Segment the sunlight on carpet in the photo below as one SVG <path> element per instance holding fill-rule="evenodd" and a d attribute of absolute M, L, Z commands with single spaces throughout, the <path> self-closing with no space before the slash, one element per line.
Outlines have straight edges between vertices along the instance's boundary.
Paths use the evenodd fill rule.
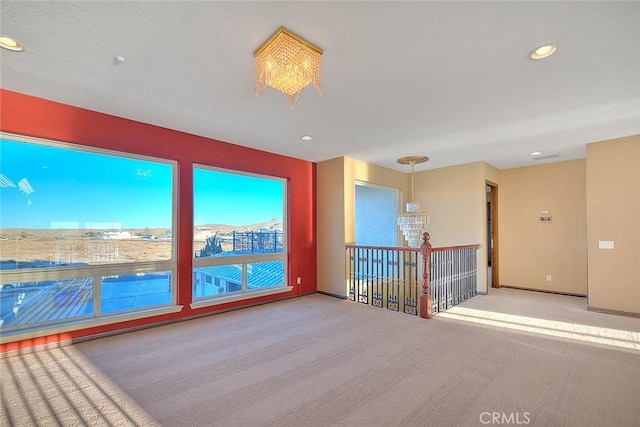
<path fill-rule="evenodd" d="M 507 314 L 457 306 L 438 314 L 438 317 L 451 319 L 508 329 L 556 337 L 632 350 L 640 352 L 640 332 L 620 330 L 575 323 L 563 322 L 531 317 Z"/>
<path fill-rule="evenodd" d="M 65 426 L 88 425 L 121 426 L 155 426 L 160 425 L 105 375 L 72 346 L 66 346 L 47 351 L 33 352 L 0 360 L 0 371 L 3 379 L 0 384 L 1 400 L 0 425 L 60 425 Z"/>

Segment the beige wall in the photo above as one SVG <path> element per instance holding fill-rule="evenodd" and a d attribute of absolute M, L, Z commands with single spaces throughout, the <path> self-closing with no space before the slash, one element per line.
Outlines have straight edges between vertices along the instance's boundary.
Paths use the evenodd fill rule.
<path fill-rule="evenodd" d="M 482 208 L 484 197 L 484 187 L 481 183 L 481 163 L 470 163 L 457 166 L 429 170 L 415 174 L 415 194 L 417 201 L 421 203 L 421 208 L 430 212 L 430 223 L 428 228 L 433 246 L 446 246 L 470 244 L 480 244 L 482 239 Z"/>
<path fill-rule="evenodd" d="M 587 145 L 586 175 L 587 179 L 588 259 L 589 289 L 588 303 L 591 308 L 611 310 L 633 313 L 640 313 L 640 135 Z M 598 241 L 614 241 L 614 249 L 599 249 Z"/>
<path fill-rule="evenodd" d="M 478 292 L 487 292 L 486 220 L 486 202 L 485 179 L 498 183 L 500 171 L 482 162 L 477 162 L 461 165 L 424 171 L 415 174 L 415 198 L 421 203 L 421 208 L 430 212 L 431 220 L 428 229 L 433 247 L 475 244 L 481 245 L 478 251 Z"/>
<path fill-rule="evenodd" d="M 499 255 L 500 285 L 511 286 L 583 295 L 587 294 L 586 190 L 585 174 L 586 163 L 584 159 L 502 170 L 500 176 L 498 212 L 499 222 Z M 539 219 L 542 210 L 549 210 L 553 220 L 549 223 L 541 223 Z M 551 281 L 547 281 L 547 275 L 551 275 Z"/>
<path fill-rule="evenodd" d="M 363 182 L 399 189 L 403 195 L 409 183 L 407 174 L 348 157 L 344 157 L 344 176 L 345 212 L 346 225 L 345 234 L 345 242 L 353 244 L 355 241 L 355 189 L 356 181 Z"/>
<path fill-rule="evenodd" d="M 317 164 L 317 284 L 318 290 L 342 296 L 346 295 L 344 282 L 345 272 L 345 254 L 344 249 L 345 239 L 344 158 L 337 158 Z"/>
<path fill-rule="evenodd" d="M 587 295 L 587 271 L 589 304 L 591 308 L 640 313 L 640 135 L 587 145 L 587 159 L 500 170 L 479 162 L 415 173 L 415 197 L 423 209 L 431 212 L 431 223 L 428 228 L 434 246 L 478 244 L 479 292 L 487 291 L 486 270 L 487 221 L 485 182 L 489 181 L 498 184 L 499 262 L 501 284 L 541 290 Z M 318 290 L 342 296 L 346 296 L 344 245 L 355 240 L 355 182 L 360 181 L 400 189 L 403 196 L 401 210 L 409 197 L 410 174 L 395 171 L 346 157 L 319 163 L 317 168 L 318 190 Z M 615 241 L 615 250 L 598 249 L 599 240 Z M 550 210 L 552 223 L 539 223 L 541 210 Z"/>
<path fill-rule="evenodd" d="M 353 244 L 355 240 L 355 189 L 356 181 L 365 182 L 399 189 L 405 193 L 408 181 L 406 174 L 347 157 L 343 157 L 318 163 L 317 168 L 317 206 L 318 264 L 318 290 L 340 296 L 346 296 L 345 244 Z"/>

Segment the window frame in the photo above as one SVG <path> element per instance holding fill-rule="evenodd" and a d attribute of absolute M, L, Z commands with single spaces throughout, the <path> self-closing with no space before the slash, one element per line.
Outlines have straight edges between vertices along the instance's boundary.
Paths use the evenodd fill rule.
<path fill-rule="evenodd" d="M 191 308 L 200 308 L 240 300 L 278 293 L 288 292 L 294 289 L 289 283 L 288 264 L 289 253 L 288 220 L 288 190 L 289 182 L 287 178 L 222 168 L 203 164 L 193 163 L 192 168 L 193 183 L 194 227 L 196 227 L 195 220 L 195 173 L 196 169 L 270 180 L 279 182 L 283 185 L 282 206 L 282 218 L 283 248 L 282 252 L 256 253 L 215 257 L 195 257 L 194 240 L 193 235 L 191 243 L 193 256 L 192 261 L 192 299 Z M 193 281 L 196 274 L 196 269 L 204 267 L 229 265 L 231 264 L 240 264 L 242 269 L 242 277 L 241 290 L 229 293 L 195 297 L 193 290 L 194 285 Z M 248 289 L 248 280 L 247 265 L 257 263 L 271 261 L 283 261 L 283 281 L 281 285 L 258 289 Z"/>
<path fill-rule="evenodd" d="M 1 270 L 0 285 L 28 282 L 36 282 L 84 277 L 93 277 L 93 314 L 80 317 L 13 328 L 2 329 L 0 335 L 0 343 L 88 328 L 164 314 L 180 312 L 183 306 L 177 305 L 178 293 L 177 259 L 178 227 L 178 162 L 174 160 L 82 145 L 57 140 L 37 138 L 0 131 L 0 138 L 18 142 L 129 159 L 147 161 L 171 166 L 171 228 L 172 232 L 171 247 L 171 258 L 167 260 L 99 264 L 78 266 L 40 267 Z M 142 274 L 169 271 L 171 275 L 171 301 L 168 303 L 121 310 L 114 312 L 101 313 L 102 285 L 102 277 L 117 275 Z"/>

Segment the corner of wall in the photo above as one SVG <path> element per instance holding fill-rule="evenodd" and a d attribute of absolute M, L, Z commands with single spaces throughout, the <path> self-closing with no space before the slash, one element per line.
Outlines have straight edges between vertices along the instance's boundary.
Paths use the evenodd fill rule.
<path fill-rule="evenodd" d="M 640 229 L 640 134 L 628 137 L 587 144 L 586 174 L 587 202 L 588 258 L 588 304 L 591 309 L 640 314 Z M 613 247 L 607 249 L 601 246 Z"/>

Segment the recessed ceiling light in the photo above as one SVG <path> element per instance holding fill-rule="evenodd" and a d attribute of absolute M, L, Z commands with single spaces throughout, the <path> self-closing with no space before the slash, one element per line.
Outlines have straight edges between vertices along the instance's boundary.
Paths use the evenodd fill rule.
<path fill-rule="evenodd" d="M 542 152 L 540 151 L 534 151 L 529 154 L 532 156 L 537 156 L 542 154 Z"/>
<path fill-rule="evenodd" d="M 499 145 L 498 147 L 499 149 L 503 149 L 506 148 L 506 145 Z"/>
<path fill-rule="evenodd" d="M 313 137 L 309 135 L 302 135 L 300 139 L 304 141 L 309 141 L 313 139 Z"/>
<path fill-rule="evenodd" d="M 540 47 L 536 49 L 530 54 L 530 58 L 536 60 L 545 58 L 555 53 L 557 49 L 558 48 L 554 45 L 549 44 L 551 45 L 545 45 Z"/>
<path fill-rule="evenodd" d="M 24 49 L 21 43 L 7 36 L 0 36 L 0 47 L 10 50 L 15 51 L 23 51 Z"/>

